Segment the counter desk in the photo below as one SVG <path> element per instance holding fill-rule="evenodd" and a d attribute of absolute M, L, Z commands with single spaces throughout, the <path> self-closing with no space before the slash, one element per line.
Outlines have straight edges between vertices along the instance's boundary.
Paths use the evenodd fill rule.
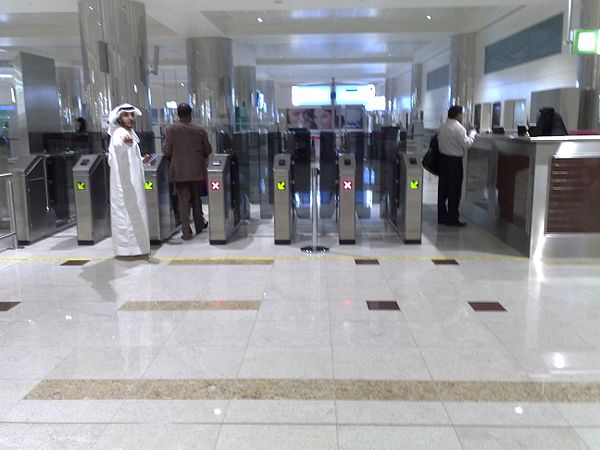
<path fill-rule="evenodd" d="M 467 153 L 463 191 L 464 197 L 462 208 L 463 215 L 526 255 L 533 258 L 577 257 L 581 258 L 600 257 L 600 136 L 520 137 L 493 135 L 479 135 Z"/>

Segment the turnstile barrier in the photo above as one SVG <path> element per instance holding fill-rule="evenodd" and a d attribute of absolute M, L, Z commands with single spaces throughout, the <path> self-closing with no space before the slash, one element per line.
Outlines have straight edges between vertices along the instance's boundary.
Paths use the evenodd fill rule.
<path fill-rule="evenodd" d="M 235 158 L 230 154 L 210 154 L 208 164 L 208 188 L 209 210 L 209 243 L 212 245 L 225 245 L 240 224 L 240 195 L 239 174 L 237 164 Z"/>
<path fill-rule="evenodd" d="M 339 244 L 355 244 L 356 240 L 356 196 L 355 192 L 356 186 L 356 163 L 354 155 L 350 154 L 340 154 L 338 158 L 339 183 L 338 184 L 338 218 Z"/>
<path fill-rule="evenodd" d="M 381 195 L 380 214 L 382 218 L 388 220 L 393 224 L 405 243 L 421 243 L 422 223 L 423 170 L 418 155 L 415 141 L 407 141 L 405 148 L 395 152 L 393 158 L 389 155 L 386 169 L 387 175 L 387 184 L 381 186 L 385 193 Z"/>
<path fill-rule="evenodd" d="M 275 155 L 273 167 L 274 207 L 274 244 L 290 244 L 294 233 L 295 218 L 298 211 L 294 198 L 297 194 L 295 177 L 296 173 L 290 153 Z M 356 180 L 356 166 L 354 154 L 342 154 L 338 156 L 337 170 L 338 187 L 334 194 L 336 201 L 331 200 L 336 206 L 336 217 L 338 224 L 339 240 L 340 244 L 355 244 L 356 238 L 356 196 L 355 192 Z M 313 199 L 313 212 L 312 216 L 313 222 L 313 242 L 318 234 L 316 227 L 319 215 L 315 210 L 316 206 L 314 199 L 318 198 L 318 169 L 313 167 L 312 188 L 309 194 Z M 314 241 L 312 247 L 321 248 Z"/>
<path fill-rule="evenodd" d="M 77 225 L 77 240 L 79 245 L 92 245 L 111 235 L 110 220 L 110 208 L 109 187 L 108 183 L 109 175 L 106 156 L 102 154 L 91 154 L 81 156 L 72 170 L 73 174 L 76 219 Z"/>
<path fill-rule="evenodd" d="M 29 244 L 51 235 L 57 231 L 56 222 L 56 214 L 49 206 L 49 201 L 45 155 L 26 155 L 9 162 L 10 170 L 13 174 L 14 200 L 16 220 L 16 231 L 19 244 Z"/>
<path fill-rule="evenodd" d="M 399 176 L 399 180 L 398 187 L 399 191 L 398 198 L 398 205 L 396 213 L 396 225 L 400 234 L 405 244 L 421 244 L 422 231 L 423 171 L 421 164 L 416 152 L 398 154 Z"/>
<path fill-rule="evenodd" d="M 276 245 L 285 244 L 290 244 L 293 232 L 293 224 L 294 216 L 292 206 L 292 189 L 291 166 L 292 162 L 290 154 L 278 154 L 274 156 L 273 169 L 274 217 L 274 242 Z"/>
<path fill-rule="evenodd" d="M 148 162 L 144 164 L 145 185 L 148 219 L 150 243 L 153 245 L 158 245 L 172 236 L 177 230 L 177 223 L 175 217 L 171 200 L 169 183 L 168 166 L 167 158 L 163 155 L 159 155 L 153 154 Z"/>

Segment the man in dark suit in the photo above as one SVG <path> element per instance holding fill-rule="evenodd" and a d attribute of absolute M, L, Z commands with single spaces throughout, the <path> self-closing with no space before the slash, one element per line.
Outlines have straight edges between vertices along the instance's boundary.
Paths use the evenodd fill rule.
<path fill-rule="evenodd" d="M 169 174 L 176 187 L 179 213 L 182 226 L 182 240 L 190 240 L 193 236 L 190 220 L 190 211 L 193 217 L 196 234 L 200 233 L 208 224 L 204 218 L 202 208 L 201 191 L 206 179 L 207 157 L 212 151 L 207 132 L 201 127 L 191 123 L 192 110 L 189 104 L 181 103 L 177 109 L 179 122 L 169 126 L 165 132 L 165 140 L 163 148 L 163 153 L 170 158 Z"/>

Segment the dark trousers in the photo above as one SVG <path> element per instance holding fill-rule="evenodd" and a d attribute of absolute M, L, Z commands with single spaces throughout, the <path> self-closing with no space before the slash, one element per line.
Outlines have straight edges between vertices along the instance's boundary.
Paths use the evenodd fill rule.
<path fill-rule="evenodd" d="M 184 237 L 192 237 L 192 232 L 190 220 L 190 213 L 192 214 L 194 222 L 196 233 L 201 231 L 205 222 L 202 209 L 201 192 L 203 181 L 189 181 L 185 182 L 175 182 L 177 193 L 179 214 L 182 227 L 182 233 Z"/>
<path fill-rule="evenodd" d="M 440 160 L 439 173 L 438 196 L 437 204 L 438 206 L 438 222 L 445 223 L 456 223 L 459 219 L 459 208 L 461 195 L 463 176 L 463 166 L 462 157 L 449 156 L 442 154 Z"/>

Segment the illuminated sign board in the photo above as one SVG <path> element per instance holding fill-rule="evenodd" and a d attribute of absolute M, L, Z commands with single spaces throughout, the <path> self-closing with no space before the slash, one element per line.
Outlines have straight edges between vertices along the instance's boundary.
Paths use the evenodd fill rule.
<path fill-rule="evenodd" d="M 600 54 L 599 41 L 600 30 L 596 29 L 578 29 L 573 31 L 573 37 L 572 54 Z"/>

